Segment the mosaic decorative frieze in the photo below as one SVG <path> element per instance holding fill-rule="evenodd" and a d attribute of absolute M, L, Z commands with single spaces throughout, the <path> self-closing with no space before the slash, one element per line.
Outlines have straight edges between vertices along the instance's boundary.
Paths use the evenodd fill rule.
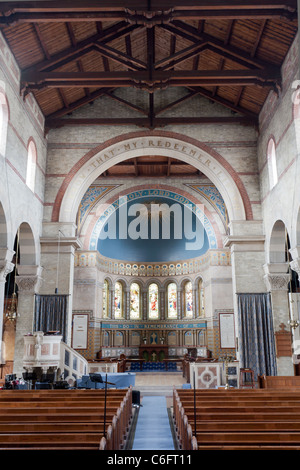
<path fill-rule="evenodd" d="M 202 185 L 194 184 L 187 184 L 187 186 L 191 188 L 201 195 L 203 198 L 209 202 L 220 216 L 223 223 L 225 227 L 227 227 L 228 221 L 228 215 L 225 203 L 222 196 L 218 190 L 215 185 L 206 184 Z"/>
<path fill-rule="evenodd" d="M 77 224 L 79 230 L 82 225 L 84 220 L 86 216 L 92 209 L 97 203 L 100 199 L 113 189 L 120 185 L 91 185 L 84 195 L 81 201 L 78 212 Z"/>
<path fill-rule="evenodd" d="M 96 267 L 103 272 L 111 274 L 131 276 L 148 277 L 160 277 L 177 276 L 189 274 L 195 274 L 199 273 L 205 268 L 212 266 L 231 266 L 231 256 L 229 251 L 217 250 L 210 250 L 202 256 L 191 260 L 175 263 L 157 263 L 153 264 L 133 263 L 133 264 L 109 259 L 102 256 L 96 251 L 80 252 L 79 251 L 75 253 L 75 267 Z"/>

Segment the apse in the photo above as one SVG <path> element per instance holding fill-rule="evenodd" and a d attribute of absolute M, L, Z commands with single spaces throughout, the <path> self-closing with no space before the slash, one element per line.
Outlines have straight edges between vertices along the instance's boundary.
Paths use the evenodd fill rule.
<path fill-rule="evenodd" d="M 101 228 L 97 244 L 97 249 L 101 255 L 113 259 L 136 262 L 170 262 L 195 258 L 201 256 L 206 253 L 210 246 L 208 235 L 204 223 L 195 210 L 195 205 L 182 202 L 178 199 L 171 199 L 164 197 L 137 197 L 139 198 L 127 199 L 124 204 L 124 198 L 107 219 Z"/>

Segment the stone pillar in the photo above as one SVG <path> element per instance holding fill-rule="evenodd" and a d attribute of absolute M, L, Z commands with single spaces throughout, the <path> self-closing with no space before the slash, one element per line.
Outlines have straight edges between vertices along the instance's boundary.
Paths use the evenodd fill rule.
<path fill-rule="evenodd" d="M 197 304 L 196 300 L 197 296 L 197 290 L 193 285 L 192 292 L 193 308 L 193 317 L 191 318 L 195 319 L 197 316 L 197 312 L 198 312 L 197 308 Z"/>
<path fill-rule="evenodd" d="M 288 285 L 290 281 L 290 274 L 287 273 L 288 267 L 288 263 L 272 263 L 264 266 L 265 272 L 265 281 L 267 288 L 271 295 L 272 309 L 273 320 L 275 335 L 282 331 L 282 327 L 289 331 L 289 327 L 288 322 L 290 318 L 288 292 Z M 294 368 L 292 360 L 292 356 L 282 356 L 277 347 L 277 374 L 282 376 L 283 374 L 289 376 L 294 375 Z"/>
<path fill-rule="evenodd" d="M 290 304 L 291 320 L 298 320 L 300 323 L 300 314 L 299 310 L 300 300 L 299 301 L 300 293 L 290 293 Z M 293 340 L 293 353 L 295 356 L 295 364 L 299 364 L 300 340 L 300 326 L 295 328 L 291 328 Z M 289 250 L 293 258 L 290 264 L 291 269 L 296 272 L 299 280 L 300 280 L 300 247 L 298 246 Z"/>
<path fill-rule="evenodd" d="M 147 302 L 148 294 L 147 289 L 142 289 L 141 295 L 142 297 L 142 312 L 141 319 L 144 321 L 148 320 L 147 319 Z"/>
<path fill-rule="evenodd" d="M 127 285 L 124 289 L 125 302 L 124 303 L 124 320 L 129 320 L 130 318 L 130 287 L 128 286 Z"/>
<path fill-rule="evenodd" d="M 158 298 L 159 304 L 160 313 L 159 317 L 162 321 L 166 319 L 167 313 L 165 310 L 165 292 L 164 288 L 159 288 L 159 300 Z"/>
<path fill-rule="evenodd" d="M 181 320 L 182 318 L 182 301 L 181 303 L 182 295 L 182 289 L 181 287 L 177 287 L 177 316 L 178 320 Z"/>
<path fill-rule="evenodd" d="M 230 235 L 224 241 L 224 247 L 230 248 L 231 252 L 232 276 L 233 300 L 233 305 L 235 316 L 235 333 L 238 338 L 238 344 L 243 345 L 243 338 L 239 337 L 238 312 L 238 303 L 236 294 L 251 293 L 262 293 L 266 292 L 266 287 L 264 281 L 264 271 L 263 267 L 265 263 L 265 255 L 264 246 L 265 238 L 263 234 L 263 229 L 262 222 L 258 221 L 232 221 L 230 224 Z M 239 359 L 239 353 L 237 350 L 237 359 Z"/>
<path fill-rule="evenodd" d="M 115 319 L 115 287 L 113 286 L 110 292 L 111 304 L 111 319 Z"/>
<path fill-rule="evenodd" d="M 40 294 L 61 294 L 68 295 L 68 317 L 66 337 L 66 341 L 69 346 L 71 345 L 72 329 L 73 292 L 74 274 L 74 258 L 75 250 L 81 248 L 81 243 L 76 236 L 76 226 L 73 224 L 45 223 L 43 227 L 43 235 L 40 240 L 41 244 L 41 264 L 44 268 L 43 275 L 43 283 L 41 287 Z"/>
<path fill-rule="evenodd" d="M 0 248 L 0 336 L 0 364 L 4 364 L 3 347 L 2 339 L 3 335 L 3 320 L 4 306 L 5 290 L 6 278 L 9 273 L 13 271 L 15 265 L 11 262 L 14 252 L 10 250 Z"/>
<path fill-rule="evenodd" d="M 13 373 L 17 374 L 17 377 L 21 377 L 23 371 L 24 339 L 24 335 L 28 333 L 33 333 L 33 332 L 35 297 L 35 293 L 38 292 L 41 282 L 41 276 L 42 268 L 39 266 L 32 266 L 18 265 L 18 276 L 16 277 L 16 281 L 18 288 L 18 317 L 16 323 L 15 348 L 14 368 Z"/>

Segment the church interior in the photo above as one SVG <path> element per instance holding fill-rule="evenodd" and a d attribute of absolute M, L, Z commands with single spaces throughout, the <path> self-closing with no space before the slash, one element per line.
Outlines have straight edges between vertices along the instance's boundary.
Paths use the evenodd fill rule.
<path fill-rule="evenodd" d="M 300 449 L 300 280 L 300 45 L 298 33 L 298 0 L 109 0 L 41 0 L 0 2 L 0 310 L 0 449 L 131 450 L 147 449 L 208 450 Z M 162 430 L 153 442 L 153 428 Z"/>

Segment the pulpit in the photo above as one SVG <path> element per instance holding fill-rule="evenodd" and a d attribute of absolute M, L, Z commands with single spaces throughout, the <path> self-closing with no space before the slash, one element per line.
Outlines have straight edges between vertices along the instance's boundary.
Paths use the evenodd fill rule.
<path fill-rule="evenodd" d="M 166 345 L 160 344 L 162 345 L 154 344 L 150 345 L 144 344 L 139 347 L 139 355 L 140 359 L 144 359 L 145 361 L 154 362 L 163 362 L 165 358 L 166 360 L 168 357 L 168 345 Z"/>

